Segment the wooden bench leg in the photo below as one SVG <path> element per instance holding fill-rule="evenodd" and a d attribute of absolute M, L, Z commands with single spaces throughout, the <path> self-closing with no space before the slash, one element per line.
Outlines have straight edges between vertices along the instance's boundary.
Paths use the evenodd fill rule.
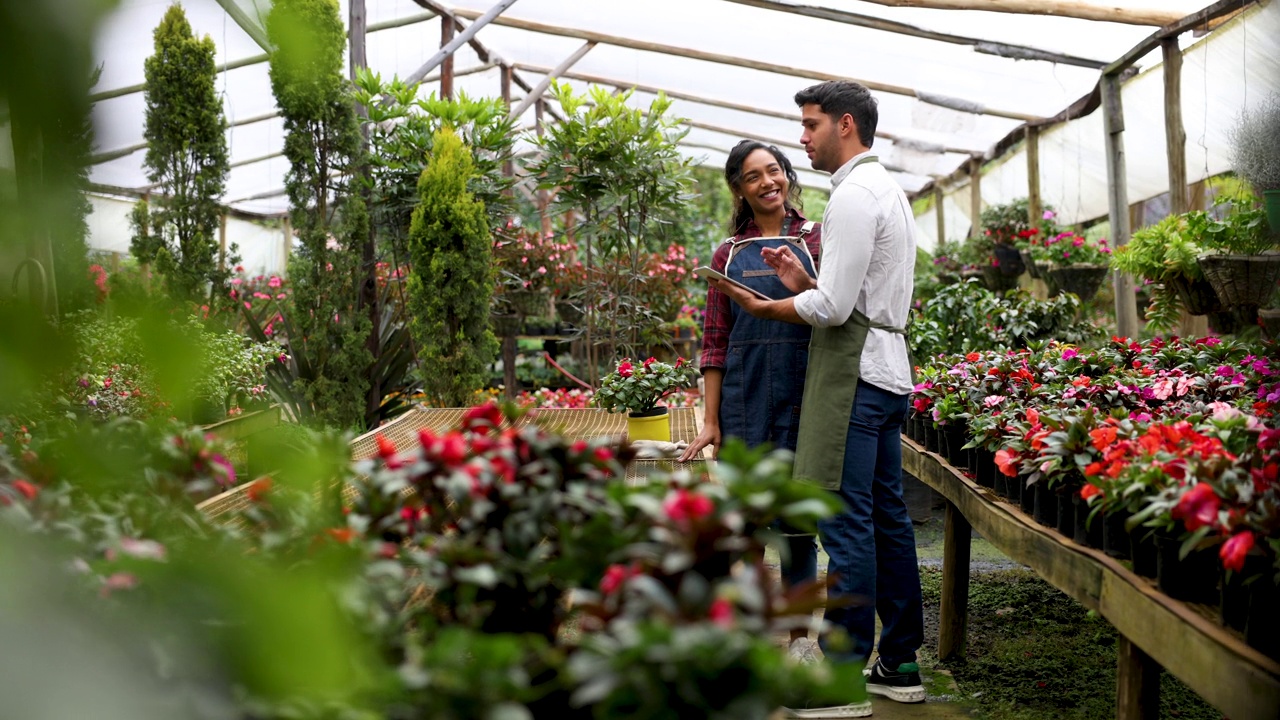
<path fill-rule="evenodd" d="M 513 336 L 504 336 L 502 340 L 501 350 L 504 372 L 505 395 L 508 399 L 515 398 L 517 391 L 516 367 L 517 345 L 517 338 Z"/>
<path fill-rule="evenodd" d="M 1118 660 L 1117 677 L 1117 720 L 1159 720 L 1159 688 L 1160 666 L 1149 656 L 1125 637 L 1121 636 L 1118 640 L 1117 649 Z"/>
<path fill-rule="evenodd" d="M 944 528 L 943 573 L 940 606 L 940 620 L 938 654 L 940 660 L 946 661 L 963 657 L 966 645 L 968 598 L 970 578 L 971 528 L 969 522 L 952 502 L 948 501 L 946 505 Z"/>

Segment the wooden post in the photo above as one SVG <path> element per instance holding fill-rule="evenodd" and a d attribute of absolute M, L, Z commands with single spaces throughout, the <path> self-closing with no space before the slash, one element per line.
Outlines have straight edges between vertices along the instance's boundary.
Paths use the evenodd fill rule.
<path fill-rule="evenodd" d="M 293 236 L 291 223 L 291 219 L 288 215 L 284 215 L 283 222 L 282 254 L 283 268 L 280 274 L 284 277 L 287 277 L 288 268 L 292 247 Z"/>
<path fill-rule="evenodd" d="M 1124 121 L 1119 77 L 1114 75 L 1104 75 L 1101 80 L 1103 115 L 1106 143 L 1109 196 L 1109 210 L 1113 247 L 1118 248 L 1126 244 L 1130 236 L 1129 205 L 1127 197 L 1126 170 L 1123 139 Z M 1117 333 L 1120 337 L 1136 338 L 1138 329 L 1137 312 L 1132 279 L 1118 271 L 1113 274 L 1117 324 Z"/>
<path fill-rule="evenodd" d="M 547 189 L 538 189 L 537 194 L 537 203 L 539 215 L 541 232 L 544 238 L 552 232 L 552 223 L 548 213 L 549 197 Z M 534 103 L 535 113 L 535 126 L 537 135 L 541 137 L 544 133 L 544 111 L 545 103 L 539 100 Z"/>
<path fill-rule="evenodd" d="M 944 522 L 944 541 L 943 574 L 940 603 L 938 659 L 947 661 L 963 657 L 966 645 L 967 627 L 967 606 L 970 576 L 971 525 L 952 501 L 947 501 Z"/>
<path fill-rule="evenodd" d="M 218 269 L 220 273 L 225 271 L 226 267 L 227 239 L 227 227 L 228 217 L 225 211 L 220 214 L 219 233 L 219 252 Z"/>
<path fill-rule="evenodd" d="M 350 0 L 349 13 L 349 71 L 351 80 L 355 81 L 358 69 L 366 67 L 366 44 L 367 18 L 365 4 L 365 0 Z"/>
<path fill-rule="evenodd" d="M 502 338 L 501 354 L 502 354 L 505 396 L 509 399 L 513 399 L 517 393 L 516 387 L 517 383 L 516 373 L 517 339 L 514 335 L 507 335 Z"/>
<path fill-rule="evenodd" d="M 1026 129 L 1026 145 L 1028 180 L 1028 220 L 1032 227 L 1036 227 L 1043 219 L 1043 215 L 1040 182 L 1039 139 L 1040 132 L 1038 126 L 1028 125 Z"/>
<path fill-rule="evenodd" d="M 980 216 L 982 207 L 981 190 L 981 179 L 982 157 L 974 156 L 969 160 L 971 225 L 968 237 L 976 237 L 980 230 Z"/>
<path fill-rule="evenodd" d="M 1154 660 L 1130 641 L 1127 637 L 1119 636 L 1117 644 L 1118 665 L 1117 670 L 1117 720 L 1157 720 L 1159 716 L 1159 690 L 1160 668 Z"/>
<path fill-rule="evenodd" d="M 501 97 L 509 112 L 512 98 L 512 93 L 511 93 L 514 70 L 513 66 L 509 64 L 503 64 L 501 67 Z M 514 164 L 513 159 L 509 158 L 503 162 L 503 176 L 511 179 L 514 175 Z M 513 191 L 509 188 L 503 192 L 508 197 L 513 196 Z"/>
<path fill-rule="evenodd" d="M 935 183 L 934 192 L 934 200 L 936 219 L 937 246 L 941 247 L 946 241 L 945 206 L 945 198 L 941 186 Z"/>
<path fill-rule="evenodd" d="M 1190 210 L 1187 185 L 1186 136 L 1182 116 L 1181 93 L 1182 56 L 1179 45 L 1178 36 L 1162 39 L 1161 46 L 1163 59 L 1165 127 L 1171 214 L 1183 214 Z M 1203 337 L 1208 334 L 1208 317 L 1191 315 L 1184 307 L 1180 315 L 1179 332 L 1180 337 L 1194 338 Z"/>
<path fill-rule="evenodd" d="M 451 53 L 441 62 L 440 83 L 440 94 L 443 99 L 449 100 L 453 99 L 454 59 Z M 454 39 L 455 25 L 449 18 L 442 17 L 441 26 L 441 48 L 445 47 Z"/>

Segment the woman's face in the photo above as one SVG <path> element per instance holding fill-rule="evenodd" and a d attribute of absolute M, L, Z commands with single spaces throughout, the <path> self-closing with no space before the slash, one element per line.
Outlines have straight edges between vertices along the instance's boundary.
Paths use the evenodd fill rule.
<path fill-rule="evenodd" d="M 784 207 L 789 184 L 781 165 L 770 151 L 760 147 L 749 154 L 743 162 L 741 179 L 736 190 L 745 199 L 756 216 L 774 214 Z"/>

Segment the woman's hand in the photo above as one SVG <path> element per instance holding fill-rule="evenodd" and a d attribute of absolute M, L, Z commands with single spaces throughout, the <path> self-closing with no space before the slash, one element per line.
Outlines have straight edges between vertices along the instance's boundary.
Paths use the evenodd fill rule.
<path fill-rule="evenodd" d="M 697 436 L 677 459 L 681 462 L 687 462 L 701 456 L 703 449 L 710 444 L 713 448 L 713 458 L 717 457 L 721 442 L 721 435 L 719 427 L 708 424 L 704 426 Z"/>
<path fill-rule="evenodd" d="M 764 261 L 778 272 L 779 280 L 792 292 L 799 293 L 817 287 L 816 281 L 806 270 L 803 265 L 789 247 L 782 246 L 777 248 L 761 248 L 761 255 Z"/>

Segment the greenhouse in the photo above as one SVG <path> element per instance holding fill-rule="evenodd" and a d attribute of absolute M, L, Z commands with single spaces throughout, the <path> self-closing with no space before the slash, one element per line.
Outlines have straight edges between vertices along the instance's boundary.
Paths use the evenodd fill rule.
<path fill-rule="evenodd" d="M 1195 719 L 1280 719 L 1280 3 L 1272 0 L 433 0 L 0 0 L 0 549 L 0 716 L 28 719 L 772 718 Z"/>

